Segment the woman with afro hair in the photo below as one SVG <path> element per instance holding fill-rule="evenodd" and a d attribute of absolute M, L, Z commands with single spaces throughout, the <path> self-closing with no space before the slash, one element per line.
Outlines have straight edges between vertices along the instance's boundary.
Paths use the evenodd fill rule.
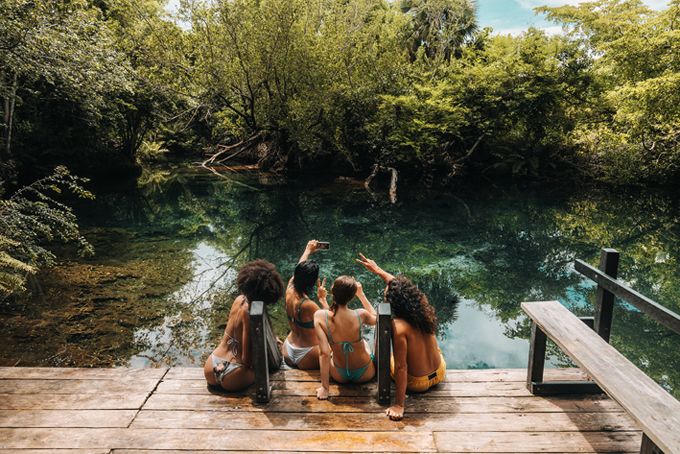
<path fill-rule="evenodd" d="M 382 278 L 386 285 L 384 296 L 386 302 L 390 303 L 393 315 L 392 328 L 393 357 L 391 359 L 391 374 L 396 383 L 395 404 L 385 412 L 391 420 L 399 420 L 403 419 L 406 392 L 424 392 L 445 379 L 446 365 L 436 339 L 437 321 L 434 309 L 430 304 L 426 296 L 411 280 L 404 276 L 394 276 L 380 268 L 374 260 L 366 258 L 363 254 L 359 254 L 360 258 L 356 260 L 370 272 Z"/>
<path fill-rule="evenodd" d="M 239 271 L 236 281 L 239 294 L 232 304 L 225 329 L 221 341 L 208 358 L 204 365 L 204 375 L 209 385 L 218 386 L 226 391 L 236 391 L 244 389 L 254 383 L 254 373 L 251 363 L 249 317 L 250 304 L 254 301 L 263 301 L 265 305 L 270 305 L 275 303 L 282 297 L 284 290 L 283 280 L 273 264 L 264 260 L 255 260 L 244 265 Z"/>

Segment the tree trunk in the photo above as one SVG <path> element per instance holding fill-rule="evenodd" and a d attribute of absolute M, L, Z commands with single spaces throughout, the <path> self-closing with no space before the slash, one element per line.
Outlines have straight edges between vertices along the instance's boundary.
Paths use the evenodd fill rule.
<path fill-rule="evenodd" d="M 3 161 L 8 162 L 11 158 L 11 145 L 14 114 L 16 103 L 16 95 L 18 84 L 18 77 L 17 73 L 14 73 L 10 93 L 4 100 L 3 110 L 4 110 L 5 141 Z"/>

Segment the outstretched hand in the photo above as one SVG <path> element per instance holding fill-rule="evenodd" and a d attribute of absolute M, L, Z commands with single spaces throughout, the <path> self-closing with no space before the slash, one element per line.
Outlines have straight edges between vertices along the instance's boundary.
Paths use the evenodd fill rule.
<path fill-rule="evenodd" d="M 362 265 L 370 272 L 374 274 L 379 274 L 382 270 L 375 261 L 366 257 L 362 253 L 358 253 L 360 258 L 354 260 L 358 263 Z"/>
<path fill-rule="evenodd" d="M 319 248 L 319 241 L 317 240 L 309 240 L 306 247 L 310 254 L 316 252 Z"/>

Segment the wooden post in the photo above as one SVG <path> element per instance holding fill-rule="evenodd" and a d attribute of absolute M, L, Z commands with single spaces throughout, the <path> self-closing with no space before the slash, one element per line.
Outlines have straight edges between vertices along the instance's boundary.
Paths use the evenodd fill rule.
<path fill-rule="evenodd" d="M 664 454 L 662 450 L 657 447 L 656 444 L 643 433 L 641 446 L 640 453 L 643 454 Z"/>
<path fill-rule="evenodd" d="M 256 389 L 255 398 L 256 402 L 261 403 L 269 402 L 271 394 L 271 388 L 269 383 L 268 362 L 268 358 L 265 321 L 264 303 L 261 301 L 252 301 L 250 309 L 250 325 L 252 365 L 255 375 L 255 383 Z"/>
<path fill-rule="evenodd" d="M 268 359 L 268 370 L 270 374 L 276 371 L 281 367 L 282 361 L 282 354 L 277 342 L 276 337 L 273 330 L 267 313 L 265 309 L 263 318 L 264 320 L 265 334 Z"/>
<path fill-rule="evenodd" d="M 534 392 L 533 387 L 534 383 L 539 383 L 543 381 L 547 336 L 536 323 L 532 321 L 531 328 L 531 333 L 527 377 L 527 386 L 530 392 Z"/>
<path fill-rule="evenodd" d="M 389 404 L 391 400 L 391 379 L 390 368 L 391 348 L 392 332 L 391 307 L 389 303 L 379 303 L 378 308 L 377 339 L 377 368 L 378 390 L 378 402 L 381 404 Z"/>
<path fill-rule="evenodd" d="M 614 294 L 604 289 L 599 283 L 597 287 L 595 314 L 595 331 L 607 342 L 609 342 L 611 331 L 613 313 L 614 299 Z M 603 248 L 601 253 L 599 269 L 606 274 L 613 278 L 617 278 L 619 259 L 619 252 L 613 249 Z"/>

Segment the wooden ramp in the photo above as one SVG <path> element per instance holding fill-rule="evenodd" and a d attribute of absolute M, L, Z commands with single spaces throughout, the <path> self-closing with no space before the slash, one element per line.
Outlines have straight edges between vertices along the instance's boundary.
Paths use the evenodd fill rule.
<path fill-rule="evenodd" d="M 131 369 L 0 368 L 0 454 L 69 453 L 164 454 L 193 452 L 258 451 L 447 452 L 522 453 L 543 452 L 639 452 L 641 433 L 617 403 L 604 396 L 535 397 L 526 390 L 526 369 L 448 371 L 446 381 L 425 395 L 408 397 L 406 418 L 401 422 L 389 421 L 376 401 L 376 384 L 331 388 L 331 401 L 318 401 L 315 397 L 319 374 L 285 369 L 272 376 L 274 390 L 271 403 L 264 405 L 253 404 L 252 392 L 239 395 L 218 394 L 207 390 L 201 368 Z M 584 379 L 577 369 L 546 370 L 546 379 L 563 380 Z"/>

